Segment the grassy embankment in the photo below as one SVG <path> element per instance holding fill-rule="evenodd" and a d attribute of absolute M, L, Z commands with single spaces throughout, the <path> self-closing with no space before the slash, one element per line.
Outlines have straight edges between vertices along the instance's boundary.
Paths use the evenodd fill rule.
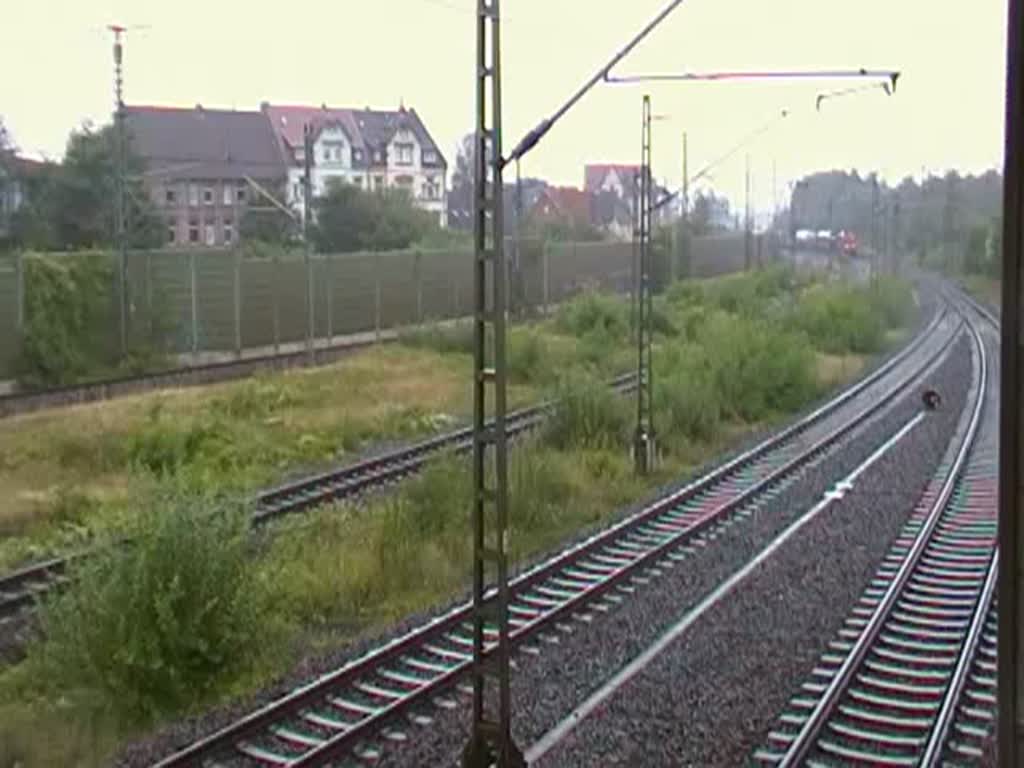
<path fill-rule="evenodd" d="M 28 658 L 0 678 L 0 764 L 20 760 L 26 765 L 102 763 L 119 742 L 168 719 L 250 690 L 290 668 L 298 654 L 332 646 L 458 595 L 467 580 L 469 474 L 464 460 L 442 458 L 396 493 L 362 506 L 341 505 L 282 523 L 254 544 L 245 529 L 245 511 L 208 497 L 255 481 L 282 469 L 281 440 L 293 451 L 302 451 L 298 430 L 316 431 L 340 407 L 366 431 L 428 390 L 415 416 L 466 411 L 468 393 L 462 387 L 470 366 L 464 331 L 419 333 L 406 347 L 368 353 L 393 367 L 362 370 L 366 399 L 385 396 L 391 405 L 365 415 L 341 393 L 346 370 L 285 375 L 227 388 L 201 409 L 224 420 L 216 451 L 251 451 L 239 442 L 261 445 L 272 458 L 253 461 L 220 461 L 205 448 L 171 464 L 129 508 L 124 492 L 116 506 L 141 545 L 91 561 L 70 590 L 44 606 L 45 639 L 32 646 Z M 518 331 L 511 362 L 524 396 L 542 389 L 562 398 L 563 406 L 545 430 L 511 453 L 512 549 L 518 559 L 550 549 L 569 535 L 607 521 L 614 511 L 665 481 L 685 474 L 750 430 L 773 423 L 859 372 L 868 356 L 885 349 L 890 330 L 907 325 L 911 304 L 906 286 L 886 283 L 878 295 L 839 286 L 806 285 L 787 272 L 772 272 L 676 286 L 656 305 L 656 423 L 664 456 L 659 470 L 647 480 L 635 478 L 627 451 L 631 428 L 631 402 L 611 395 L 602 379 L 631 360 L 627 304 L 601 296 L 585 296 L 564 307 L 557 317 Z M 174 433 L 206 422 L 180 402 L 161 428 Z M 151 407 L 141 403 L 131 427 L 118 420 L 120 440 L 151 429 Z M 134 491 L 126 464 L 111 475 Z M 328 459 L 337 441 L 300 461 Z M 253 405 L 226 416 L 236 398 Z M 289 390 L 293 401 L 271 393 Z M 43 528 L 60 525 L 47 517 Z"/>

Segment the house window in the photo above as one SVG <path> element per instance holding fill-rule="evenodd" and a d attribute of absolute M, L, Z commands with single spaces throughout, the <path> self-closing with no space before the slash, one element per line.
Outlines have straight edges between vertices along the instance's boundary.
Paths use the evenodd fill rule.
<path fill-rule="evenodd" d="M 188 198 L 190 206 L 198 206 L 199 202 L 199 197 L 198 186 L 195 184 L 190 184 L 188 188 Z"/>
<path fill-rule="evenodd" d="M 204 243 L 208 246 L 212 246 L 216 244 L 215 231 L 215 225 L 211 222 L 207 222 L 204 226 Z"/>
<path fill-rule="evenodd" d="M 205 186 L 203 189 L 203 201 L 205 205 L 212 205 L 214 201 L 214 192 L 213 187 L 209 186 Z"/>
<path fill-rule="evenodd" d="M 383 153 L 379 150 L 374 153 L 374 161 L 378 163 L 384 162 L 383 161 Z"/>
<path fill-rule="evenodd" d="M 434 151 L 430 150 L 425 150 L 423 154 L 423 163 L 433 163 L 437 162 L 437 155 Z"/>
<path fill-rule="evenodd" d="M 301 200 L 302 196 L 302 184 L 296 181 L 293 185 L 293 198 L 296 200 Z"/>
<path fill-rule="evenodd" d="M 352 179 L 352 183 L 356 186 L 362 188 L 364 180 L 362 176 L 353 176 Z"/>
<path fill-rule="evenodd" d="M 246 189 L 245 185 L 239 184 L 236 188 L 236 201 L 241 204 L 245 202 L 246 198 Z"/>
<path fill-rule="evenodd" d="M 382 189 L 385 185 L 385 181 L 383 176 L 379 175 L 374 176 L 374 189 Z"/>
<path fill-rule="evenodd" d="M 229 184 L 225 183 L 223 187 L 223 204 L 226 206 L 230 206 L 232 203 L 232 190 Z"/>
<path fill-rule="evenodd" d="M 176 192 L 174 188 L 168 187 L 165 191 L 165 203 L 169 205 L 174 205 L 176 202 Z"/>
<path fill-rule="evenodd" d="M 173 245 L 176 241 L 176 229 L 177 221 L 173 218 L 169 218 L 167 221 L 167 243 Z"/>
<path fill-rule="evenodd" d="M 234 226 L 232 218 L 229 217 L 224 219 L 223 224 L 223 241 L 225 245 L 231 245 L 234 239 Z"/>
<path fill-rule="evenodd" d="M 354 161 L 361 162 L 363 159 L 363 155 L 362 150 L 356 149 L 353 152 Z"/>
<path fill-rule="evenodd" d="M 395 145 L 397 156 L 396 163 L 399 165 L 411 165 L 413 162 L 413 144 L 397 144 Z"/>
<path fill-rule="evenodd" d="M 198 219 L 194 218 L 189 218 L 189 242 L 195 244 L 199 242 L 199 226 Z"/>
<path fill-rule="evenodd" d="M 407 187 L 411 187 L 414 181 L 413 177 L 404 175 L 402 176 L 398 176 L 395 178 L 395 182 L 398 186 Z"/>

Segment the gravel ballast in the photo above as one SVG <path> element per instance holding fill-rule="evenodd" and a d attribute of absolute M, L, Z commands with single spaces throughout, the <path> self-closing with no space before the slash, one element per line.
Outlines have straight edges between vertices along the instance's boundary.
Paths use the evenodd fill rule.
<path fill-rule="evenodd" d="M 517 716 L 516 732 L 519 743 L 528 745 L 620 665 L 645 646 L 668 623 L 739 566 L 807 507 L 803 502 L 824 490 L 847 467 L 852 468 L 920 407 L 916 392 L 881 421 L 866 428 L 847 450 L 831 456 L 746 521 L 727 528 L 692 557 L 632 596 L 606 616 L 596 612 L 593 629 L 574 623 L 572 635 L 562 635 L 560 644 L 538 643 L 544 652 L 537 658 L 520 654 L 514 681 Z M 423 622 L 425 614 L 411 617 L 390 631 L 305 662 L 275 686 L 200 718 L 175 724 L 147 741 L 124 751 L 119 765 L 147 765 L 159 757 L 291 690 L 294 686 L 359 655 L 364 650 Z M 381 765 L 454 765 L 463 743 L 468 718 L 465 708 L 452 712 L 434 711 L 435 721 L 431 728 L 411 730 L 406 747 L 386 749 Z M 954 380 L 968 370 L 959 349 L 940 373 L 933 377 L 946 396 L 946 413 L 957 409 Z M 602 653 L 596 653 L 588 646 L 598 638 Z"/>
<path fill-rule="evenodd" d="M 944 409 L 930 416 L 858 481 L 857 491 L 813 521 L 676 644 L 665 662 L 652 664 L 636 683 L 649 677 L 657 690 L 617 697 L 577 731 L 572 745 L 552 753 L 539 765 L 738 765 L 789 697 L 793 684 L 808 673 L 822 648 L 848 612 L 933 473 L 957 424 L 971 377 L 967 341 L 960 340 L 949 359 L 928 382 L 944 393 Z M 841 451 L 831 454 L 778 496 L 761 504 L 753 517 L 724 528 L 694 554 L 604 614 L 594 611 L 594 624 L 573 623 L 571 634 L 559 634 L 558 645 L 539 641 L 540 656 L 519 654 L 513 680 L 514 734 L 521 748 L 532 744 L 730 575 L 740 568 L 920 410 L 919 387 L 866 428 Z M 464 709 L 437 714 L 431 727 L 413 731 L 407 747 L 386 751 L 382 766 L 456 765 L 468 728 L 468 713 Z"/>

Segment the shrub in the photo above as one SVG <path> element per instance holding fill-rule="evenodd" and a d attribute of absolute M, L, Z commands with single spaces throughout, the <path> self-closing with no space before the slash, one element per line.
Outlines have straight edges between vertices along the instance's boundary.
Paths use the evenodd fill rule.
<path fill-rule="evenodd" d="M 701 440 L 713 437 L 719 425 L 721 414 L 721 406 L 714 378 L 714 370 L 706 352 L 700 346 L 672 346 L 655 363 L 655 395 L 657 406 L 656 429 L 662 440 L 670 446 L 679 446 L 685 440 Z"/>
<path fill-rule="evenodd" d="M 112 290 L 114 274 L 113 262 L 106 253 L 85 253 L 59 257 L 24 256 L 25 282 L 25 317 L 19 365 L 20 381 L 29 386 L 48 387 L 73 383 L 90 374 L 115 364 L 116 302 Z"/>
<path fill-rule="evenodd" d="M 508 374 L 514 379 L 526 383 L 538 382 L 550 377 L 555 370 L 548 345 L 537 331 L 530 329 L 514 330 L 508 336 L 507 359 Z"/>
<path fill-rule="evenodd" d="M 592 291 L 586 291 L 560 308 L 557 320 L 558 326 L 565 332 L 581 337 L 593 332 L 606 334 L 612 338 L 618 339 L 626 335 L 629 329 L 629 306 L 619 299 Z"/>
<path fill-rule="evenodd" d="M 615 445 L 624 445 L 628 432 L 628 416 L 625 403 L 603 382 L 587 374 L 573 373 L 561 379 L 557 387 L 555 411 L 547 425 L 547 438 L 550 444 L 561 449 L 584 447 L 598 448 Z"/>
<path fill-rule="evenodd" d="M 149 508 L 129 532 L 134 542 L 129 546 L 108 549 L 76 567 L 69 588 L 45 602 L 41 613 L 44 639 L 32 650 L 38 663 L 75 694 L 134 722 L 146 722 L 162 714 L 179 711 L 201 701 L 254 660 L 257 650 L 268 641 L 260 621 L 262 599 L 246 549 L 247 517 L 243 508 L 213 510 L 211 499 L 174 495 L 148 498 Z"/>
<path fill-rule="evenodd" d="M 915 307 L 911 287 L 906 281 L 890 278 L 883 278 L 878 281 L 876 290 L 870 294 L 870 298 L 873 308 L 881 317 L 888 328 L 905 328 L 911 321 L 915 312 Z"/>
<path fill-rule="evenodd" d="M 832 286 L 818 286 L 806 292 L 795 309 L 792 319 L 794 327 L 806 333 L 817 348 L 828 353 L 841 354 L 850 353 L 867 354 L 880 350 L 884 335 L 884 319 L 874 306 L 867 290 Z"/>
<path fill-rule="evenodd" d="M 713 383 L 724 412 L 746 420 L 759 420 L 775 412 L 787 411 L 799 406 L 814 394 L 816 387 L 814 379 L 814 356 L 806 338 L 754 320 L 718 313 L 707 320 L 701 340 L 708 352 L 713 370 Z"/>

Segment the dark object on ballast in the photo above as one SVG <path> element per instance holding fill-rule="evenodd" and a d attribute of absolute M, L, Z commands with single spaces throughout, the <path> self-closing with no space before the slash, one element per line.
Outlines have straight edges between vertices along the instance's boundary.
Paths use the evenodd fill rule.
<path fill-rule="evenodd" d="M 926 409 L 931 410 L 935 410 L 941 406 L 941 397 L 937 391 L 933 389 L 926 389 L 922 396 L 923 403 Z"/>

